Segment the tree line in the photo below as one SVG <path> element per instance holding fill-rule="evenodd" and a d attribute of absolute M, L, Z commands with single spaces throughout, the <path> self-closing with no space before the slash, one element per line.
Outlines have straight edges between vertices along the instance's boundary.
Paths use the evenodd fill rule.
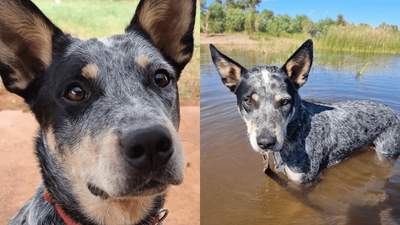
<path fill-rule="evenodd" d="M 262 12 L 258 12 L 256 8 L 263 0 L 226 0 L 224 4 L 221 0 L 217 0 L 213 2 L 207 7 L 206 4 L 206 0 L 201 0 L 201 32 L 213 33 L 236 32 L 241 32 L 245 31 L 249 33 L 266 33 L 274 36 L 278 36 L 282 33 L 304 33 L 316 30 L 322 33 L 326 33 L 331 26 L 356 26 L 355 24 L 349 24 L 344 18 L 342 14 L 338 15 L 336 21 L 328 17 L 317 22 L 313 22 L 307 15 L 298 15 L 294 18 L 286 14 L 282 15 L 279 14 L 275 16 L 273 11 L 264 9 Z M 377 28 L 380 29 L 398 31 L 398 26 L 383 23 Z M 371 25 L 361 23 L 357 26 L 370 26 Z"/>

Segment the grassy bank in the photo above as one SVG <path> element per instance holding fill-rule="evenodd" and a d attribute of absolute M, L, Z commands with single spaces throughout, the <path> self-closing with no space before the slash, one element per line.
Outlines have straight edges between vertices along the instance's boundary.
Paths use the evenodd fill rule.
<path fill-rule="evenodd" d="M 94 37 L 103 37 L 123 33 L 126 27 L 130 22 L 134 14 L 139 1 L 111 1 L 89 0 L 80 1 L 74 0 L 61 0 L 62 4 L 55 4 L 55 0 L 32 0 L 44 13 L 48 18 L 65 32 L 69 33 L 74 37 L 78 37 L 82 39 L 88 39 Z M 196 46 L 193 58 L 182 73 L 182 77 L 179 83 L 181 98 L 199 99 L 200 93 L 200 79 L 199 70 L 200 66 L 199 62 L 200 56 L 200 52 L 199 48 L 200 42 L 200 26 L 200 18 L 199 14 L 200 8 L 198 5 L 195 32 L 195 40 Z"/>
<path fill-rule="evenodd" d="M 274 37 L 263 34 L 264 35 L 257 35 L 237 34 L 227 34 L 212 34 L 207 37 L 206 34 L 201 34 L 201 44 L 213 44 L 218 46 L 218 49 L 231 51 L 229 50 L 260 52 L 264 54 L 275 53 L 290 52 L 294 50 L 300 46 L 308 37 L 298 38 L 288 38 Z"/>
<path fill-rule="evenodd" d="M 249 41 L 245 41 L 235 42 L 231 39 L 227 38 L 224 44 L 224 48 L 229 50 L 230 49 L 252 51 L 264 53 L 269 53 L 290 52 L 298 47 L 307 39 L 312 38 L 314 42 L 314 48 L 335 52 L 341 52 L 346 51 L 352 53 L 381 53 L 400 54 L 400 32 L 391 30 L 374 29 L 368 26 L 332 26 L 327 33 L 318 38 L 312 37 L 308 34 L 294 34 L 282 33 L 278 36 L 273 36 L 263 33 L 255 33 L 248 35 Z M 242 33 L 237 34 L 230 34 L 233 35 L 245 35 Z M 204 34 L 202 34 L 203 40 L 206 39 Z"/>
<path fill-rule="evenodd" d="M 368 26 L 364 27 L 356 27 L 352 26 L 340 27 L 332 26 L 326 34 L 316 41 L 317 47 L 336 51 L 363 52 L 379 53 L 383 53 L 400 54 L 400 32 L 391 30 L 375 29 Z"/>
<path fill-rule="evenodd" d="M 208 44 L 212 43 L 221 51 L 228 54 L 238 55 L 244 55 L 248 58 L 261 58 L 260 64 L 282 66 L 291 55 L 293 53 L 299 48 L 308 37 L 296 38 L 287 38 L 269 37 L 265 39 L 250 38 L 249 36 L 241 34 L 225 34 L 211 35 L 207 38 L 205 34 L 201 34 L 202 52 L 209 52 L 209 48 Z M 313 68 L 324 69 L 331 69 L 340 71 L 347 70 L 351 70 L 353 74 L 359 73 L 361 74 L 367 68 L 371 67 L 376 56 L 382 60 L 386 57 L 390 57 L 389 54 L 380 55 L 379 53 L 361 52 L 335 51 L 323 49 L 319 47 L 314 47 L 314 59 Z M 318 39 L 313 40 L 318 43 Z"/>

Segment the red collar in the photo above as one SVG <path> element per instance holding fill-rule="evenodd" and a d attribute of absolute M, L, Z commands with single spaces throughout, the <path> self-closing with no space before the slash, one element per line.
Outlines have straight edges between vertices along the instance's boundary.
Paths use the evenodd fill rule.
<path fill-rule="evenodd" d="M 62 218 L 67 225 L 82 225 L 79 223 L 73 222 L 71 218 L 67 215 L 64 212 L 58 205 L 59 204 L 54 203 L 54 205 L 58 213 Z M 53 204 L 53 199 L 51 195 L 50 195 L 46 189 L 44 191 L 44 199 L 51 204 Z"/>
<path fill-rule="evenodd" d="M 54 205 L 58 213 L 62 218 L 67 225 L 82 225 L 79 223 L 77 223 L 73 221 L 72 220 L 69 216 L 65 214 L 65 212 L 57 205 L 59 204 L 54 203 Z M 154 220 L 153 225 L 158 225 L 158 223 L 163 221 L 166 217 L 168 214 L 168 210 L 166 209 L 161 209 L 154 218 Z M 48 203 L 53 204 L 53 199 L 46 189 L 44 191 L 44 198 Z"/>

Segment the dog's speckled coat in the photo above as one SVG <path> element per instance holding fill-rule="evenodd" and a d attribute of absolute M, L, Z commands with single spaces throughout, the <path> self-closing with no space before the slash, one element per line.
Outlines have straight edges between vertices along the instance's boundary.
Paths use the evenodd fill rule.
<path fill-rule="evenodd" d="M 330 104 L 319 102 L 302 100 L 298 92 L 299 88 L 307 81 L 312 62 L 313 54 L 312 40 L 308 40 L 291 57 L 282 68 L 271 66 L 260 66 L 250 69 L 246 69 L 231 59 L 219 52 L 214 46 L 210 46 L 213 61 L 217 68 L 223 82 L 237 97 L 237 102 L 240 114 L 247 124 L 250 143 L 255 151 L 265 154 L 269 151 L 273 151 L 276 170 L 284 173 L 292 180 L 298 182 L 305 182 L 317 179 L 321 174 L 322 169 L 340 162 L 350 157 L 355 150 L 372 143 L 374 144 L 378 153 L 382 156 L 392 156 L 400 152 L 400 117 L 388 106 L 373 101 L 349 101 Z M 269 136 L 274 146 L 267 149 L 260 143 L 258 137 Z"/>

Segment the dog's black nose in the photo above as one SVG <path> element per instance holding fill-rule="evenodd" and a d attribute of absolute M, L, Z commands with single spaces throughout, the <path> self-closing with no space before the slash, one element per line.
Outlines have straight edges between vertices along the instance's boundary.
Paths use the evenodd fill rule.
<path fill-rule="evenodd" d="M 271 136 L 262 135 L 257 137 L 257 143 L 260 148 L 265 150 L 269 150 L 273 148 L 276 142 L 276 138 L 275 138 Z"/>
<path fill-rule="evenodd" d="M 165 165 L 171 157 L 174 151 L 172 144 L 171 136 L 168 130 L 160 125 L 157 125 L 142 129 L 138 129 L 130 132 L 124 137 L 121 143 L 122 147 L 122 151 L 129 163 L 136 168 L 144 171 L 148 171 L 159 168 Z"/>

